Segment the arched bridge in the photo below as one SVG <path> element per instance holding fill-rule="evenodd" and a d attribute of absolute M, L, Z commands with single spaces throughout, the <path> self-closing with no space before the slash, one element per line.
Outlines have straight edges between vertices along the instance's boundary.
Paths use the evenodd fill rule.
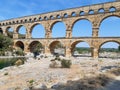
<path fill-rule="evenodd" d="M 91 6 L 87 6 L 75 8 L 64 10 L 46 13 L 29 16 L 28 16 L 6 20 L 0 22 L 0 32 L 7 36 L 7 29 L 9 28 L 13 28 L 13 33 L 14 47 L 15 47 L 19 46 L 23 48 L 25 52 L 29 52 L 31 47 L 31 44 L 38 42 L 39 42 L 43 45 L 45 54 L 51 54 L 53 47 L 57 42 L 59 42 L 63 44 L 65 48 L 65 56 L 67 56 L 67 57 L 72 55 L 73 49 L 78 42 L 87 42 L 92 50 L 92 55 L 94 58 L 98 58 L 99 54 L 98 56 L 100 46 L 106 42 L 112 41 L 120 44 L 120 37 L 99 37 L 99 28 L 103 20 L 111 16 L 115 16 L 120 17 L 120 2 L 118 1 L 116 2 L 112 2 L 100 4 L 93 5 Z M 91 22 L 92 24 L 92 36 L 90 37 L 78 37 L 74 38 L 72 35 L 72 31 L 73 25 L 79 20 L 83 20 L 81 19 L 85 19 Z M 52 28 L 55 23 L 57 22 L 61 22 L 61 21 L 65 23 L 66 27 L 66 36 L 62 38 L 54 38 L 51 36 L 52 32 Z M 45 30 L 45 38 L 42 38 L 34 39 L 31 37 L 31 33 L 34 26 L 38 24 L 40 24 L 44 26 Z M 18 31 L 19 31 L 19 27 L 20 27 L 23 26 L 26 28 L 26 33 L 25 38 L 19 38 Z"/>

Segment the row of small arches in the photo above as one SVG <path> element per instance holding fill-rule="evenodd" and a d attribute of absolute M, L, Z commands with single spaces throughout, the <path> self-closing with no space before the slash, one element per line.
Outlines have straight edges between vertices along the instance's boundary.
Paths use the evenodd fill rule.
<path fill-rule="evenodd" d="M 113 37 L 118 37 L 120 36 L 119 31 L 120 25 L 119 21 L 120 23 L 120 18 L 115 16 L 111 16 L 109 17 L 108 17 L 102 21 L 100 26 L 99 29 L 98 36 L 103 37 L 103 36 L 105 37 L 109 36 L 107 37 L 115 36 Z M 92 24 L 89 20 L 85 19 L 81 19 L 79 20 L 80 19 L 76 20 L 73 24 L 72 29 L 71 27 L 72 32 L 71 30 L 71 36 L 74 37 L 92 37 Z M 51 36 L 49 37 L 53 38 L 60 37 L 66 37 L 66 33 L 67 27 L 65 23 L 66 22 L 60 21 L 58 22 L 53 23 L 53 25 L 51 25 L 51 30 L 50 28 L 51 32 L 50 34 Z M 48 33 L 45 28 L 44 25 L 37 23 L 33 24 L 32 24 L 30 29 L 29 31 L 31 35 L 30 39 L 31 38 L 43 38 L 47 37 L 45 35 Z M 15 32 L 11 26 L 5 28 L 7 29 L 3 30 L 6 32 L 5 35 L 8 31 L 12 31 L 14 34 L 14 32 L 19 34 L 24 34 L 26 37 L 26 34 L 28 31 L 24 25 L 19 25 L 15 30 Z M 24 26 L 24 31 L 21 32 L 25 32 L 23 33 L 18 32 L 22 30 L 20 30 L 22 26 L 23 28 Z M 34 36 L 37 34 L 39 36 Z M 3 32 L 2 28 L 1 31 L 2 32 Z M 87 24 L 87 28 L 86 26 Z M 11 29 L 13 30 L 10 30 Z"/>
<path fill-rule="evenodd" d="M 81 10 L 79 14 L 76 13 L 78 12 L 72 12 L 71 15 L 69 15 L 66 13 L 63 14 L 63 16 L 59 15 L 59 14 L 56 16 L 51 15 L 50 17 L 45 16 L 42 18 L 43 17 L 36 18 L 38 17 L 28 19 L 20 20 L 9 22 L 4 23 L 0 23 L 0 25 L 9 25 L 13 24 L 26 23 L 30 22 L 28 23 L 33 22 L 34 22 L 46 20 L 50 20 L 64 18 L 72 17 L 79 16 L 90 15 L 95 14 L 94 9 L 93 11 L 92 9 L 88 11 L 88 15 L 86 12 L 82 11 Z M 100 8 L 98 11 L 98 14 L 103 13 L 107 12 L 103 9 L 105 8 Z M 112 7 L 109 8 L 109 12 L 115 12 L 116 10 L 116 8 L 112 6 Z"/>

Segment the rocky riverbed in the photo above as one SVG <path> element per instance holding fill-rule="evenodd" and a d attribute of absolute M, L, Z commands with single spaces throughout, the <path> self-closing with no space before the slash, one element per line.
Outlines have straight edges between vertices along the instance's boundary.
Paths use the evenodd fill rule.
<path fill-rule="evenodd" d="M 49 68 L 49 66 L 51 62 L 50 60 L 54 58 L 52 57 L 46 57 L 48 58 L 44 58 L 38 59 L 28 58 L 27 62 L 23 65 L 19 66 L 15 66 L 7 67 L 3 69 L 0 70 L 0 90 L 29 90 L 28 86 L 29 87 L 31 86 L 37 89 L 38 88 L 44 87 L 45 88 L 50 88 L 55 85 L 59 83 L 65 83 L 69 80 L 74 80 L 72 81 L 78 80 L 87 76 L 89 77 L 92 76 L 98 75 L 99 73 L 103 73 L 110 69 L 119 67 L 120 65 L 120 59 L 113 59 L 107 58 L 93 59 L 89 57 L 72 57 L 67 59 L 73 60 L 72 61 L 72 65 L 70 69 L 64 68 Z"/>

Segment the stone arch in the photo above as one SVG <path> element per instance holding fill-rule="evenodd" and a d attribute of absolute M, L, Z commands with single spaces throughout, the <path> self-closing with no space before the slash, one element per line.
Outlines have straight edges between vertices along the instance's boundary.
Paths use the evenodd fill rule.
<path fill-rule="evenodd" d="M 112 6 L 109 8 L 109 12 L 115 12 L 116 11 L 116 7 Z"/>
<path fill-rule="evenodd" d="M 71 43 L 71 54 L 74 55 L 74 52 L 76 45 L 82 42 L 84 42 L 86 44 L 88 44 L 86 45 L 90 48 L 90 52 L 92 55 L 91 46 L 91 45 L 88 41 L 78 40 Z M 84 47 L 85 47 L 85 46 L 84 45 Z M 90 56 L 91 56 L 91 55 L 90 54 Z"/>
<path fill-rule="evenodd" d="M 83 32 L 80 31 L 80 35 L 79 36 L 81 35 L 82 37 L 85 37 L 85 35 L 90 37 L 92 37 L 92 22 L 89 19 L 86 18 L 81 18 L 74 21 L 72 24 L 72 36 L 75 36 L 76 37 L 76 35 L 74 35 L 74 31 L 73 30 L 76 29 L 76 28 L 75 28 L 76 26 L 75 25 L 77 25 L 77 30 L 78 30 L 78 28 L 80 28 L 80 25 L 86 25 L 85 23 L 82 22 L 87 22 L 89 24 L 90 28 L 85 26 L 84 28 L 86 28 L 90 30 L 87 30 L 89 33 L 85 33 L 85 31 L 84 30 L 82 30 Z M 79 34 L 79 32 L 77 33 L 75 32 L 75 34 Z M 84 34 L 86 34 L 84 35 Z M 77 36 L 78 37 L 78 35 Z M 80 23 L 80 24 L 79 23 Z M 78 24 L 79 24 L 79 25 Z M 83 27 L 83 26 L 82 27 Z M 91 29 L 91 30 L 90 29 Z"/>
<path fill-rule="evenodd" d="M 85 15 L 85 12 L 84 11 L 80 11 L 79 15 L 80 13 L 80 16 Z"/>
<path fill-rule="evenodd" d="M 76 15 L 76 12 L 72 12 L 71 15 L 73 17 L 77 16 Z"/>
<path fill-rule="evenodd" d="M 66 12 L 63 17 L 66 18 L 68 18 L 68 14 Z"/>
<path fill-rule="evenodd" d="M 54 18 L 53 14 L 52 16 L 51 14 L 50 19 L 53 20 Z"/>
<path fill-rule="evenodd" d="M 32 25 L 30 29 L 30 31 L 32 38 L 45 38 L 45 35 L 46 31 L 44 26 L 40 23 L 36 23 Z M 32 31 L 35 30 L 35 32 Z M 38 30 L 40 31 L 37 31 Z M 41 32 L 41 30 L 42 30 L 42 31 Z M 35 34 L 36 34 L 36 35 L 35 36 Z"/>
<path fill-rule="evenodd" d="M 62 21 L 56 21 L 51 24 L 51 28 L 50 29 L 52 31 L 52 37 L 65 37 L 66 34 L 66 25 L 65 22 Z M 59 26 L 61 26 L 60 28 Z M 61 31 L 59 29 L 61 29 Z M 61 31 L 63 31 L 61 32 Z M 61 28 L 62 28 L 62 29 Z M 58 31 L 57 30 L 58 30 Z M 54 32 L 53 32 L 54 31 Z M 61 34 L 60 34 L 61 33 Z"/>
<path fill-rule="evenodd" d="M 26 27 L 23 25 L 19 25 L 16 30 L 16 31 L 18 34 L 18 38 L 23 39 L 27 38 L 26 37 Z"/>
<path fill-rule="evenodd" d="M 104 13 L 105 12 L 104 8 L 100 8 L 98 11 L 98 13 Z"/>
<path fill-rule="evenodd" d="M 120 16 L 116 14 L 117 15 L 113 14 L 115 15 L 106 15 L 103 17 L 101 19 L 98 25 L 100 27 L 101 24 L 105 19 L 110 17 L 113 16 L 120 18 Z"/>
<path fill-rule="evenodd" d="M 92 10 L 89 10 L 88 14 L 90 14 L 88 15 L 94 14 L 94 10 L 90 9 Z"/>
<path fill-rule="evenodd" d="M 8 26 L 6 29 L 6 33 L 8 37 L 9 36 L 11 38 L 13 38 L 13 35 L 14 31 L 12 27 Z"/>
<path fill-rule="evenodd" d="M 28 48 L 29 47 L 30 52 L 34 52 L 34 48 L 35 49 L 37 44 L 40 44 L 41 45 L 41 49 L 44 49 L 44 46 L 41 42 L 37 41 L 33 41 L 29 44 Z"/>
<path fill-rule="evenodd" d="M 45 15 L 44 20 L 48 20 L 48 17 L 46 16 Z"/>
<path fill-rule="evenodd" d="M 118 54 L 120 53 L 115 51 L 120 51 L 118 50 L 118 46 L 120 46 L 120 41 L 117 40 L 108 40 L 101 43 L 99 46 L 99 48 L 98 48 L 98 55 L 99 55 L 99 57 L 104 57 L 104 58 L 107 57 L 107 58 L 113 58 L 114 56 L 115 55 L 115 58 L 118 58 L 119 56 Z M 102 46 L 104 46 L 104 44 L 107 44 L 107 48 L 104 47 L 103 49 Z M 115 46 L 114 46 L 115 43 L 116 45 L 118 44 L 117 48 L 115 48 Z M 110 53 L 109 52 L 111 52 L 112 49 L 112 54 L 110 55 Z M 104 53 L 105 50 L 107 53 Z M 115 52 L 114 54 L 113 52 Z M 112 47 L 112 48 L 109 48 Z M 111 46 L 109 47 L 109 46 Z M 109 44 L 109 45 L 108 45 Z M 101 51 L 102 50 L 102 51 Z M 107 51 L 106 50 L 107 50 Z M 102 53 L 101 53 L 102 52 Z M 101 55 L 102 54 L 102 55 Z M 116 55 L 115 55 L 116 54 Z"/>
<path fill-rule="evenodd" d="M 58 19 L 62 18 L 61 17 L 59 14 L 55 17 Z"/>
<path fill-rule="evenodd" d="M 42 21 L 43 20 L 42 17 L 39 17 L 39 21 Z"/>
<path fill-rule="evenodd" d="M 110 42 L 114 42 L 120 44 L 120 41 L 118 40 L 106 40 L 108 41 L 101 42 L 100 46 L 99 44 L 99 50 L 101 46 L 106 43 Z"/>
<path fill-rule="evenodd" d="M 25 47 L 23 42 L 21 41 L 17 41 L 15 44 L 16 49 L 20 49 L 19 48 L 23 50 L 24 52 L 24 47 Z"/>
<path fill-rule="evenodd" d="M 54 54 L 58 52 L 55 52 L 56 45 L 60 44 L 64 47 L 63 43 L 61 41 L 57 40 L 53 41 L 49 44 L 49 46 L 51 54 Z M 64 50 L 64 53 L 60 53 L 63 54 L 66 52 Z"/>
<path fill-rule="evenodd" d="M 120 16 L 117 15 L 108 15 L 104 17 L 100 20 L 100 23 L 99 23 L 99 36 L 102 36 L 103 37 L 104 36 L 104 37 L 111 37 L 112 36 L 112 37 L 115 36 L 116 37 L 116 36 L 118 37 L 118 36 L 120 36 L 120 33 L 116 31 L 119 30 L 118 28 L 120 28 Z M 111 30 L 110 32 L 108 30 Z M 105 28 L 106 30 L 104 30 Z M 110 28 L 113 27 L 113 28 Z M 109 24 L 111 24 L 109 25 Z M 104 31 L 102 32 L 102 31 Z M 107 25 L 106 25 L 107 24 Z M 118 25 L 119 24 L 119 25 Z M 111 29 L 112 29 L 112 30 Z"/>

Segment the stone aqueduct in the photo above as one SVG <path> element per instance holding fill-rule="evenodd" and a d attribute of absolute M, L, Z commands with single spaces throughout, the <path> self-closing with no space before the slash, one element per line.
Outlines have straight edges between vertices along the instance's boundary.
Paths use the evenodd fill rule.
<path fill-rule="evenodd" d="M 73 49 L 78 42 L 87 42 L 89 45 L 91 49 L 92 57 L 94 58 L 98 58 L 99 54 L 99 50 L 100 46 L 107 42 L 111 41 L 116 42 L 120 44 L 120 37 L 98 37 L 99 35 L 99 28 L 102 21 L 108 17 L 113 16 L 115 16 L 120 17 L 120 2 L 108 2 L 110 3 L 98 4 L 94 5 L 70 9 L 53 12 L 52 12 L 41 14 L 31 16 L 27 16 L 19 18 L 12 19 L 3 21 L 0 22 L 0 32 L 1 32 L 5 35 L 7 35 L 7 28 L 12 27 L 14 31 L 13 32 L 14 47 L 21 46 L 19 45 L 24 45 L 24 50 L 25 52 L 29 52 L 30 50 L 30 44 L 35 42 L 39 42 L 43 45 L 45 54 L 51 54 L 55 44 L 59 42 L 60 42 L 64 45 L 65 49 L 65 56 L 68 57 L 72 55 L 72 53 Z M 72 35 L 72 28 L 75 22 L 82 19 L 86 19 L 89 20 L 92 24 L 92 37 L 83 37 L 73 38 Z M 61 22 L 60 21 L 64 22 L 66 26 L 66 37 L 62 38 L 52 38 L 51 35 L 52 31 L 51 29 L 53 25 L 57 22 Z M 33 39 L 31 37 L 31 31 L 34 26 L 38 24 L 42 24 L 44 26 L 45 30 L 45 38 Z M 18 36 L 18 28 L 22 25 L 26 27 L 26 35 L 25 39 L 19 39 Z M 114 8 L 114 11 L 110 11 L 111 8 Z M 100 12 L 101 11 L 103 12 Z"/>

